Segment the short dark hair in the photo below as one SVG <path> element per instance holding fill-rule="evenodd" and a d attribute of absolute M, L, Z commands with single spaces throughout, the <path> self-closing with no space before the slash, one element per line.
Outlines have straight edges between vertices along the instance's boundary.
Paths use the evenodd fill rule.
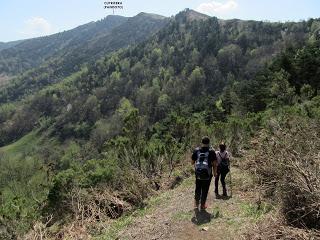
<path fill-rule="evenodd" d="M 208 136 L 204 136 L 202 139 L 202 144 L 209 144 L 210 142 L 210 140 Z"/>
<path fill-rule="evenodd" d="M 222 151 L 226 150 L 226 144 L 223 142 L 222 141 L 219 145 L 220 150 Z"/>

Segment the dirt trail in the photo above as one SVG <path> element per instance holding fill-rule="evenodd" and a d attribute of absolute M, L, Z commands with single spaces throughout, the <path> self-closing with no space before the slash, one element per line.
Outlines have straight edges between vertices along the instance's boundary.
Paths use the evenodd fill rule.
<path fill-rule="evenodd" d="M 163 194 L 158 202 L 145 214 L 134 218 L 134 220 L 117 234 L 117 239 L 136 239 L 143 240 L 170 239 L 178 240 L 191 239 L 239 239 L 239 234 L 247 227 L 256 221 L 258 216 L 254 210 L 256 203 L 256 198 L 255 194 L 252 190 L 253 185 L 248 176 L 238 169 L 233 169 L 232 175 L 233 181 L 232 197 L 228 199 L 215 199 L 213 193 L 213 181 L 211 184 L 208 199 L 208 210 L 200 212 L 193 209 L 194 178 L 190 178 L 186 180 L 177 188 Z"/>

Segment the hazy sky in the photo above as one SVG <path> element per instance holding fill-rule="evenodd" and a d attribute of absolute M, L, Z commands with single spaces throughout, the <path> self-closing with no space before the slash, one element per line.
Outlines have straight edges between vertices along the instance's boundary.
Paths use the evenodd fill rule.
<path fill-rule="evenodd" d="M 141 12 L 155 13 L 166 16 L 171 16 L 176 14 L 185 8 L 190 8 L 219 18 L 226 19 L 234 18 L 245 19 L 277 21 L 298 21 L 304 19 L 320 17 L 320 0 L 213 0 L 126 0 L 23 0 L 0 0 L 0 41 L 9 41 L 34 37 L 48 35 L 57 32 L 70 29 L 85 23 L 101 19 L 108 15 L 112 14 L 112 10 L 108 9 L 104 9 L 104 2 L 111 1 L 117 1 L 122 2 L 124 9 L 115 11 L 115 14 L 126 16 L 133 16 Z"/>

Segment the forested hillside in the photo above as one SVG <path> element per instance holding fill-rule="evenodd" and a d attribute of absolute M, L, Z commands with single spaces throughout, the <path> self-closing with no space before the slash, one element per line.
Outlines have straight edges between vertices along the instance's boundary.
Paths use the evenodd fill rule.
<path fill-rule="evenodd" d="M 44 37 L 36 38 L 23 41 L 20 43 L 7 43 L 3 46 L 12 45 L 12 47 L 8 47 L 0 52 L 0 74 L 18 77 L 13 81 L 23 84 L 31 84 L 27 81 L 31 78 L 37 79 L 39 85 L 45 81 L 51 83 L 56 82 L 68 75 L 79 70 L 83 64 L 91 62 L 98 59 L 105 54 L 123 47 L 140 42 L 160 29 L 167 22 L 164 17 L 156 15 L 142 13 L 134 17 L 129 18 L 111 15 L 99 21 L 86 24 L 71 30 Z M 28 89 L 32 87 L 27 86 Z"/>
<path fill-rule="evenodd" d="M 252 139 L 260 139 L 262 129 L 272 140 L 280 128 L 288 128 L 288 135 L 295 136 L 294 125 L 299 118 L 306 125 L 318 126 L 319 111 L 320 22 L 317 18 L 299 22 L 278 23 L 236 20 L 221 20 L 186 9 L 170 19 L 164 19 L 160 16 L 141 14 L 118 26 L 111 38 L 97 38 L 92 44 L 75 46 L 74 51 L 60 52 L 56 60 L 24 73 L 5 88 L 0 90 L 0 154 L 1 223 L 6 226 L 6 234 L 13 236 L 21 235 L 29 231 L 34 224 L 41 222 L 50 228 L 48 235 L 64 234 L 64 226 L 73 221 L 87 226 L 93 234 L 100 232 L 98 225 L 110 218 L 117 218 L 128 210 L 143 205 L 145 198 L 161 188 L 164 175 L 179 176 L 191 173 L 185 166 L 186 153 L 198 142 L 200 136 L 207 134 L 216 142 L 226 140 L 234 156 L 243 158 Z M 311 215 L 301 208 L 287 218 L 288 222 L 303 215 L 307 220 L 292 225 L 313 228 L 320 227 L 308 223 L 319 220 L 316 214 L 320 206 L 315 204 Z M 319 189 L 315 182 L 314 192 L 308 195 L 314 204 L 319 198 Z M 255 153 L 257 158 L 244 165 L 253 171 L 252 163 L 264 155 L 261 147 Z M 252 172 L 262 174 L 257 177 L 268 183 L 265 173 L 267 167 Z M 104 57 L 85 66 L 80 65 L 93 57 L 100 56 L 103 52 Z M 273 174 L 281 186 L 280 173 Z M 317 142 L 319 134 L 315 131 L 313 141 Z M 128 48 L 120 48 L 136 42 Z M 297 137 L 297 145 L 303 140 Z M 101 42 L 108 42 L 103 48 Z M 295 191 L 286 189 L 290 193 Z"/>
<path fill-rule="evenodd" d="M 0 51 L 4 49 L 6 49 L 14 46 L 22 42 L 24 40 L 17 40 L 19 41 L 14 41 L 8 42 L 4 43 L 6 42 L 0 42 Z"/>
<path fill-rule="evenodd" d="M 98 22 L 93 22 L 83 25 L 71 30 L 49 36 L 42 37 L 26 40 L 18 44 L 1 51 L 0 54 L 1 63 L 0 72 L 11 75 L 15 75 L 29 69 L 37 66 L 60 51 L 64 49 L 65 52 L 67 48 L 75 47 L 73 46 L 81 44 L 96 37 L 96 35 L 103 36 L 109 33 L 113 28 L 126 21 L 127 18 L 119 16 L 110 16 Z"/>

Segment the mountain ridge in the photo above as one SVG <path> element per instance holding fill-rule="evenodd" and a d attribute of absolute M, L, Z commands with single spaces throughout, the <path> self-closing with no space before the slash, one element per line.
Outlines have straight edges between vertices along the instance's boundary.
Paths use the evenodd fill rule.
<path fill-rule="evenodd" d="M 24 40 L 11 48 L 3 49 L 0 53 L 0 73 L 5 73 L 9 75 L 15 75 L 31 68 L 35 67 L 51 57 L 60 50 L 66 47 L 74 45 L 81 41 L 87 41 L 91 35 L 100 32 L 100 34 L 105 34 L 113 28 L 126 21 L 127 18 L 123 17 L 114 17 L 108 18 L 106 17 L 100 21 L 92 22 L 81 25 L 73 29 L 46 36 Z M 20 60 L 15 61 L 16 57 Z"/>
<path fill-rule="evenodd" d="M 91 40 L 95 37 L 100 38 L 108 35 L 112 29 L 121 25 L 131 19 L 141 18 L 146 20 L 151 19 L 152 21 L 157 20 L 164 20 L 166 17 L 157 14 L 141 13 L 136 16 L 131 17 L 127 17 L 116 15 L 109 15 L 102 19 L 97 21 L 92 21 L 69 30 L 62 31 L 51 35 L 27 39 L 9 42 L 0 44 L 0 74 L 14 75 L 37 66 L 56 54 L 59 51 L 69 47 L 74 47 L 74 45 L 79 45 L 79 41 L 84 43 Z M 21 60 L 16 64 L 13 60 L 17 58 Z M 35 52 L 35 54 L 30 55 L 30 52 Z"/>
<path fill-rule="evenodd" d="M 192 21 L 193 20 L 205 20 L 211 17 L 215 17 L 214 16 L 210 16 L 199 12 L 192 9 L 186 8 L 184 11 L 186 16 L 187 16 L 188 19 Z"/>
<path fill-rule="evenodd" d="M 68 31 L 57 33 L 49 36 L 26 40 L 14 47 L 0 51 L 0 74 L 5 75 L 18 75 L 26 70 L 34 68 L 31 72 L 40 70 L 49 65 L 62 77 L 79 70 L 83 64 L 95 60 L 111 51 L 142 41 L 157 31 L 167 23 L 166 17 L 144 13 L 130 18 L 114 15 L 110 15 L 101 20 L 85 24 Z M 23 78 L 23 74 L 18 77 Z"/>

